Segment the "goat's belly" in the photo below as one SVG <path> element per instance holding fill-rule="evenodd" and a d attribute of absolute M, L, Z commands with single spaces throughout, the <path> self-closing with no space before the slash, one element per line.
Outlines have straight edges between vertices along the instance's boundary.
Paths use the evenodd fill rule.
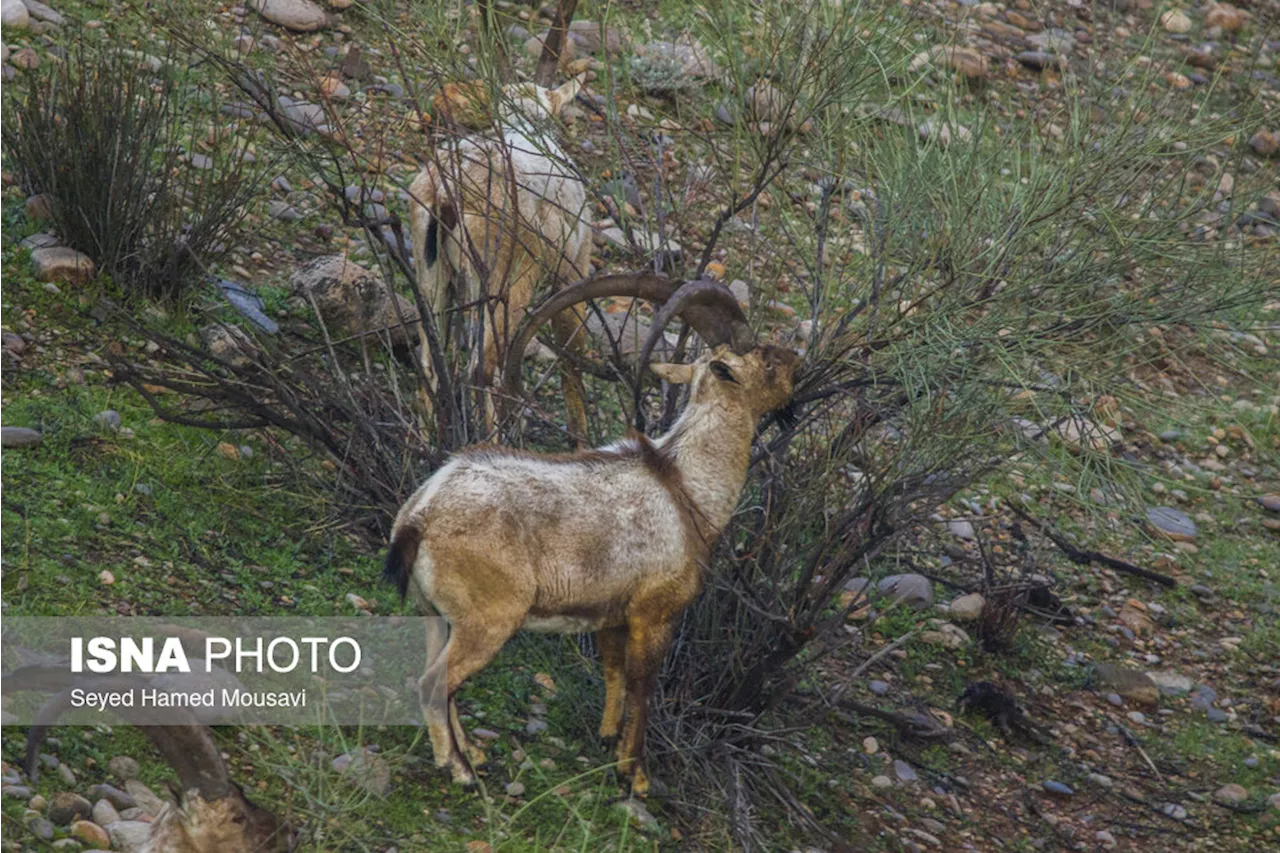
<path fill-rule="evenodd" d="M 560 633 L 564 634 L 583 633 L 595 631 L 607 626 L 608 620 L 601 617 L 592 617 L 568 615 L 558 615 L 536 616 L 531 615 L 526 617 L 522 626 L 524 630 L 546 633 Z"/>

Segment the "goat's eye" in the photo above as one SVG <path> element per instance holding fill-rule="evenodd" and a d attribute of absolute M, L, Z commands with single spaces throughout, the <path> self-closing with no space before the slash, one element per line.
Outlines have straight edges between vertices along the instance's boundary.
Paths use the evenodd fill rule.
<path fill-rule="evenodd" d="M 737 383 L 737 380 L 729 366 L 722 362 L 718 361 L 711 361 L 709 366 L 713 373 L 721 380 Z"/>

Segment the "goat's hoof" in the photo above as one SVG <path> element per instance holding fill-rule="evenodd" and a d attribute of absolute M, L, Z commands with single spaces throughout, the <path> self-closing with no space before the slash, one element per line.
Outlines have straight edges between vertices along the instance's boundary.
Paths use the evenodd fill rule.
<path fill-rule="evenodd" d="M 477 781 L 475 773 L 472 768 L 460 762 L 451 762 L 449 766 L 450 768 L 453 784 L 466 788 L 470 788 L 475 786 Z"/>
<path fill-rule="evenodd" d="M 645 798 L 649 795 L 650 784 L 647 776 L 642 769 L 637 768 L 632 775 L 631 782 L 631 796 L 637 798 Z"/>

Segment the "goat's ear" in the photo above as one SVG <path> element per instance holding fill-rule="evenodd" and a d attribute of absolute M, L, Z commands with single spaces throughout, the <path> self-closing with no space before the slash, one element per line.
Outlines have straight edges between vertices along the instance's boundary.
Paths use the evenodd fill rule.
<path fill-rule="evenodd" d="M 717 378 L 721 380 L 737 383 L 737 380 L 731 368 L 723 362 L 718 361 L 711 361 L 708 366 Z"/>
<path fill-rule="evenodd" d="M 563 107 L 574 99 L 583 85 L 584 76 L 573 78 L 558 88 L 548 92 L 548 98 L 550 102 L 551 112 L 555 115 L 559 115 Z"/>
<path fill-rule="evenodd" d="M 672 384 L 687 384 L 691 382 L 694 374 L 694 366 L 687 364 L 655 363 L 650 365 L 650 370 L 660 378 Z"/>

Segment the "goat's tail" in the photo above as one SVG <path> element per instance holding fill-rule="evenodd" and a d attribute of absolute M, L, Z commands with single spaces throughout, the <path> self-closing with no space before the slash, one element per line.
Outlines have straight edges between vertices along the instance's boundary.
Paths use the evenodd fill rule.
<path fill-rule="evenodd" d="M 407 595 L 409 585 L 418 554 L 422 533 L 415 525 L 405 525 L 395 532 L 389 549 L 384 567 L 383 580 L 396 586 L 402 602 Z"/>

